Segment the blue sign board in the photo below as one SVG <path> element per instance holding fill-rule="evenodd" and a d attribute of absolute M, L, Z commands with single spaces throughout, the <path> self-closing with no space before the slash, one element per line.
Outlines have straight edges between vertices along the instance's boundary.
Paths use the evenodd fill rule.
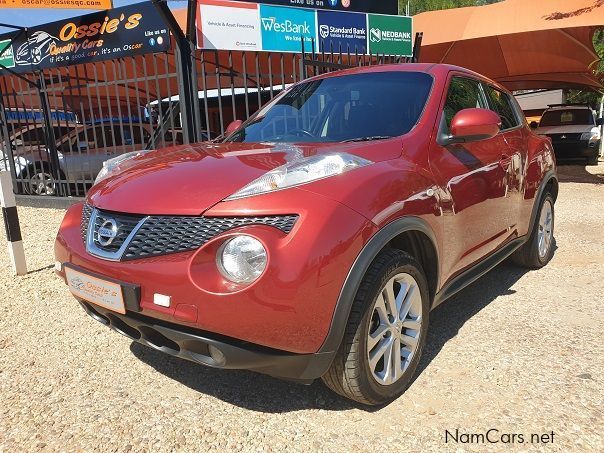
<path fill-rule="evenodd" d="M 312 43 L 316 36 L 315 11 L 307 9 L 260 5 L 260 14 L 262 42 L 262 47 L 264 51 L 301 52 L 301 39 L 303 36 L 305 43 L 305 48 L 310 51 L 312 48 Z"/>
<path fill-rule="evenodd" d="M 367 15 L 359 13 L 352 13 L 329 11 L 317 11 L 317 21 L 319 45 L 319 51 L 331 52 L 329 51 L 340 52 L 340 48 L 343 53 L 349 52 L 354 53 L 365 54 L 368 48 L 367 43 Z"/>

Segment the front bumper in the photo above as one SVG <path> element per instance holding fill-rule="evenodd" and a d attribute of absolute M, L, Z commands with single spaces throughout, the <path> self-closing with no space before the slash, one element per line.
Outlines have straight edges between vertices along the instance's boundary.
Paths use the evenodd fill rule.
<path fill-rule="evenodd" d="M 132 340 L 167 354 L 214 368 L 229 369 L 244 369 L 258 372 L 282 379 L 305 383 L 310 383 L 324 374 L 329 367 L 335 353 L 293 354 L 244 342 L 231 338 L 189 328 L 130 312 L 126 315 L 122 315 L 84 301 L 80 300 L 81 305 L 92 318 Z"/>
<path fill-rule="evenodd" d="M 591 158 L 598 155 L 600 146 L 600 142 L 589 142 L 586 140 L 578 140 L 556 141 L 552 140 L 552 144 L 557 159 Z"/>
<path fill-rule="evenodd" d="M 65 216 L 55 244 L 56 262 L 74 266 L 86 272 L 140 287 L 140 301 L 133 313 L 188 328 L 236 339 L 247 343 L 295 354 L 312 354 L 323 351 L 322 346 L 330 331 L 337 300 L 350 268 L 366 242 L 375 232 L 375 226 L 361 215 L 339 203 L 303 190 L 292 190 L 245 200 L 246 210 L 236 209 L 229 213 L 228 203 L 221 203 L 204 214 L 208 216 L 239 215 L 243 212 L 250 216 L 291 214 L 292 197 L 296 196 L 295 213 L 301 216 L 289 235 L 269 226 L 248 226 L 234 229 L 217 236 L 197 250 L 134 260 L 115 262 L 97 258 L 86 251 L 80 228 L 83 204 L 74 205 Z M 214 251 L 228 236 L 244 233 L 257 238 L 267 246 L 269 261 L 265 273 L 254 283 L 244 288 L 225 285 L 217 274 Z M 156 305 L 153 298 L 157 294 L 171 296 L 170 307 Z"/>

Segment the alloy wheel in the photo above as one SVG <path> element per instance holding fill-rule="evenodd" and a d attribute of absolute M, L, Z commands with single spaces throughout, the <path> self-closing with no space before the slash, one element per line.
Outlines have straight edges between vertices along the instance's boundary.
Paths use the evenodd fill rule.
<path fill-rule="evenodd" d="M 544 259 L 549 253 L 553 237 L 553 208 L 550 200 L 546 200 L 541 209 L 540 217 L 538 227 L 538 251 L 540 259 Z"/>
<path fill-rule="evenodd" d="M 383 385 L 389 385 L 397 381 L 401 378 L 411 362 L 418 348 L 420 336 L 422 319 L 422 300 L 419 286 L 416 280 L 410 275 L 406 273 L 399 273 L 390 279 L 382 289 L 375 301 L 374 305 L 367 338 L 367 357 L 370 370 L 373 377 L 377 382 Z"/>
<path fill-rule="evenodd" d="M 37 195 L 55 195 L 56 183 L 53 177 L 49 173 L 43 172 L 38 172 L 33 174 L 29 180 L 28 185 L 29 193 Z"/>

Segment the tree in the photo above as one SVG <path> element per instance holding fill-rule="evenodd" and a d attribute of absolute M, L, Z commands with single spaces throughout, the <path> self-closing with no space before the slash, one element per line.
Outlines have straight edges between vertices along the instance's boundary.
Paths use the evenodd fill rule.
<path fill-rule="evenodd" d="M 473 6 L 477 6 L 494 3 L 502 0 L 409 0 L 410 14 L 412 15 L 427 11 L 446 9 Z M 399 0 L 399 11 L 405 11 L 407 3 L 407 0 Z"/>

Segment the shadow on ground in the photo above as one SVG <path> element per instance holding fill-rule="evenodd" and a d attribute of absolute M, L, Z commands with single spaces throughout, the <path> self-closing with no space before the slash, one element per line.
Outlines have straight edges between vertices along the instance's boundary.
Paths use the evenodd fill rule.
<path fill-rule="evenodd" d="M 338 411 L 356 408 L 372 411 L 376 409 L 358 405 L 335 395 L 319 381 L 307 386 L 282 381 L 248 371 L 217 370 L 169 356 L 142 345 L 132 342 L 131 351 L 137 358 L 153 367 L 159 372 L 196 391 L 207 394 L 234 405 L 255 411 L 273 413 L 279 413 L 311 409 L 320 409 Z M 436 309 L 431 314 L 430 328 L 426 346 L 416 376 L 423 371 L 439 353 L 445 343 L 456 335 L 465 322 L 471 318 L 499 296 L 513 294 L 511 288 L 522 276 L 526 271 L 509 264 L 504 263 Z"/>
<path fill-rule="evenodd" d="M 560 183 L 576 183 L 599 184 L 604 184 L 604 165 L 601 161 L 598 167 L 594 166 L 587 167 L 584 165 L 580 165 L 572 164 L 572 162 L 558 162 L 558 175 Z"/>

